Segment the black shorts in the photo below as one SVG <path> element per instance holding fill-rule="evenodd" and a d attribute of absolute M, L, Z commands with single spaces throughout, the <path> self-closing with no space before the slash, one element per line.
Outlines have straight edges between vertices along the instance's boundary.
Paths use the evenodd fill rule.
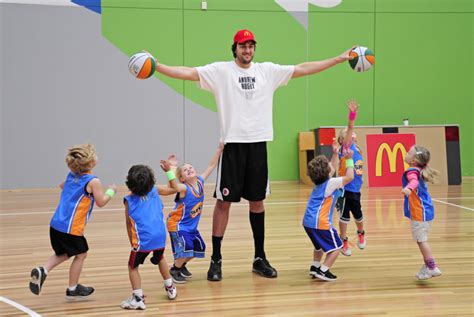
<path fill-rule="evenodd" d="M 356 222 L 363 222 L 363 215 L 361 207 L 360 200 L 361 194 L 356 192 L 352 192 L 344 190 L 343 194 L 340 198 L 339 196 L 336 206 L 340 214 L 340 221 L 347 224 L 350 220 L 350 214 L 351 212 Z"/>
<path fill-rule="evenodd" d="M 261 201 L 265 199 L 266 195 L 269 191 L 269 187 L 266 142 L 260 142 L 256 143 L 227 143 L 220 158 L 217 173 L 216 188 L 214 193 L 214 197 L 221 200 L 231 202 L 238 202 L 243 198 L 250 201 Z"/>
<path fill-rule="evenodd" d="M 145 260 L 149 254 L 149 253 L 153 252 L 153 256 L 150 260 L 154 265 L 158 265 L 162 258 L 163 258 L 164 248 L 163 249 L 159 249 L 151 251 L 146 251 L 144 252 L 131 250 L 128 264 L 131 268 L 135 268 L 144 263 Z"/>
<path fill-rule="evenodd" d="M 51 245 L 53 249 L 58 256 L 65 254 L 70 257 L 83 253 L 85 253 L 89 250 L 86 238 L 83 236 L 79 236 L 73 235 L 66 233 L 61 232 L 57 230 L 50 226 L 50 237 Z"/>

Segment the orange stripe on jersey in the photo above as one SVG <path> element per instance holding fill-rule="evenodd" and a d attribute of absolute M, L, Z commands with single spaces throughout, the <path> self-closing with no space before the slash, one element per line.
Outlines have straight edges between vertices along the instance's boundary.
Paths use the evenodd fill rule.
<path fill-rule="evenodd" d="M 178 231 L 177 229 L 177 225 L 181 219 L 184 211 L 184 206 L 182 203 L 178 208 L 172 211 L 171 212 L 168 218 L 167 224 L 167 228 L 169 232 L 174 232 Z"/>
<path fill-rule="evenodd" d="M 329 220 L 329 214 L 332 203 L 333 198 L 330 196 L 325 199 L 319 211 L 318 226 L 317 230 L 318 229 L 324 230 L 328 230 L 330 229 Z"/>
<path fill-rule="evenodd" d="M 76 209 L 71 227 L 70 234 L 75 235 L 81 236 L 83 235 L 86 223 L 87 216 L 91 206 L 91 200 L 88 196 L 83 196 Z"/>
<path fill-rule="evenodd" d="M 409 203 L 411 219 L 415 221 L 423 221 L 424 216 L 423 218 L 424 209 L 421 203 L 421 201 L 417 194 L 417 190 L 414 190 L 409 197 Z"/>
<path fill-rule="evenodd" d="M 343 156 L 340 160 L 338 174 L 339 177 L 345 176 L 346 174 L 346 166 L 345 161 L 346 163 L 346 158 L 344 157 Z"/>
<path fill-rule="evenodd" d="M 134 248 L 138 248 L 138 236 L 135 227 L 135 223 L 131 217 L 129 217 L 131 225 L 131 243 L 133 247 Z"/>

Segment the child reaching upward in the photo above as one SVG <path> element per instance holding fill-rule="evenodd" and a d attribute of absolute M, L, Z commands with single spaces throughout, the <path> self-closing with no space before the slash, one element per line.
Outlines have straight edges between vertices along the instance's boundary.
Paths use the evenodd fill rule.
<path fill-rule="evenodd" d="M 175 283 L 186 283 L 186 278 L 190 278 L 192 275 L 186 267 L 186 264 L 194 258 L 204 258 L 206 245 L 198 230 L 198 225 L 203 207 L 204 195 L 204 183 L 217 165 L 218 161 L 223 149 L 223 144 L 220 144 L 217 150 L 211 159 L 207 168 L 201 175 L 198 176 L 193 166 L 187 163 L 177 167 L 176 174 L 180 181 L 179 187 L 179 191 L 175 199 L 176 205 L 172 212 L 168 215 L 167 224 L 168 230 L 170 235 L 174 258 L 174 264 L 170 271 Z M 169 159 L 172 165 L 177 166 L 178 162 L 173 155 Z"/>
<path fill-rule="evenodd" d="M 59 204 L 50 222 L 50 239 L 54 253 L 44 266 L 34 268 L 31 272 L 31 279 L 29 286 L 31 292 L 37 295 L 41 292 L 43 284 L 48 274 L 57 266 L 70 258 L 74 257 L 69 270 L 69 285 L 66 291 L 66 299 L 86 298 L 94 292 L 94 288 L 78 284 L 83 265 L 89 248 L 84 233 L 85 227 L 95 204 L 100 207 L 105 206 L 116 193 L 116 186 L 112 185 L 104 192 L 100 180 L 91 173 L 98 160 L 95 149 L 92 144 L 75 145 L 67 151 L 66 164 L 70 170 L 65 181 L 59 185 L 62 190 Z"/>
<path fill-rule="evenodd" d="M 428 279 L 442 274 L 440 270 L 437 266 L 433 257 L 431 249 L 428 243 L 428 235 L 434 216 L 434 207 L 427 187 L 426 182 L 434 183 L 435 179 L 439 175 L 438 171 L 433 169 L 428 166 L 430 159 L 430 152 L 425 148 L 418 145 L 413 145 L 405 156 L 405 161 L 410 166 L 403 175 L 402 180 L 403 187 L 402 192 L 405 196 L 404 201 L 404 213 L 406 217 L 410 219 L 413 238 L 417 243 L 424 260 L 424 263 L 416 276 L 420 280 Z"/>
<path fill-rule="evenodd" d="M 338 190 L 353 180 L 354 176 L 353 168 L 354 164 L 352 159 L 353 154 L 350 149 L 345 152 L 345 161 L 346 173 L 344 177 L 331 178 L 335 171 L 333 164 L 337 165 L 337 157 L 334 153 L 330 163 L 324 155 L 319 155 L 308 163 L 308 174 L 315 185 L 309 200 L 303 220 L 303 225 L 314 246 L 313 259 L 313 264 L 310 269 L 310 275 L 317 278 L 327 281 L 334 281 L 338 278 L 329 271 L 339 254 L 339 250 L 342 246 L 342 242 L 337 232 L 332 223 L 333 210 L 337 199 L 340 194 Z M 327 256 L 321 265 L 322 257 L 325 252 Z"/>
<path fill-rule="evenodd" d="M 339 225 L 341 239 L 343 239 L 343 247 L 341 251 L 343 255 L 348 256 L 352 255 L 347 235 L 347 226 L 350 220 L 350 215 L 352 212 L 357 228 L 357 246 L 361 249 L 365 249 L 366 243 L 363 219 L 363 215 L 360 202 L 363 171 L 363 158 L 361 149 L 356 145 L 356 135 L 353 131 L 357 112 L 359 106 L 355 100 L 350 100 L 347 104 L 349 111 L 348 125 L 346 129 L 341 130 L 338 139 L 339 144 L 341 145 L 339 153 L 341 159 L 338 176 L 344 176 L 346 172 L 344 161 L 344 153 L 348 148 L 353 152 L 354 170 L 354 180 L 344 186 L 344 190 L 342 195 L 339 199 L 337 205 L 340 214 Z"/>
<path fill-rule="evenodd" d="M 160 166 L 167 174 L 170 185 L 170 187 L 159 185 L 155 187 L 155 179 L 153 171 L 150 167 L 143 165 L 135 165 L 131 167 L 128 173 L 126 184 L 131 193 L 124 198 L 126 225 L 128 235 L 132 249 L 130 255 L 128 264 L 129 276 L 133 291 L 131 296 L 120 304 L 123 309 L 142 310 L 146 309 L 143 291 L 141 287 L 141 279 L 138 268 L 144 261 L 149 254 L 153 253 L 151 261 L 155 266 L 157 264 L 164 281 L 164 287 L 170 300 L 175 299 L 177 295 L 176 288 L 169 273 L 169 267 L 163 255 L 166 243 L 166 231 L 164 223 L 163 206 L 160 195 L 170 195 L 176 193 L 178 189 L 174 173 L 170 169 L 169 162 L 161 160 Z"/>

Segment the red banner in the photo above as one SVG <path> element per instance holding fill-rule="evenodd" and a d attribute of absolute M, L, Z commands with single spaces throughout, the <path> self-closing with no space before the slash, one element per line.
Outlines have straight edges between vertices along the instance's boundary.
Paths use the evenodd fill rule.
<path fill-rule="evenodd" d="M 416 142 L 415 134 L 375 134 L 366 136 L 367 146 L 368 186 L 370 187 L 401 186 L 401 177 L 408 166 L 404 161 L 405 155 Z"/>

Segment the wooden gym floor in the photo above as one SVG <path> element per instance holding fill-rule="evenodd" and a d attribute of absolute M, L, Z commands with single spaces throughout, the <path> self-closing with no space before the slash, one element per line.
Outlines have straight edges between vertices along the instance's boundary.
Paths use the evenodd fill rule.
<path fill-rule="evenodd" d="M 0 191 L 0 316 L 25 316 L 18 306 L 28 309 L 30 315 L 58 316 L 73 315 L 99 316 L 122 315 L 138 316 L 147 315 L 230 316 L 267 315 L 290 316 L 350 316 L 451 316 L 456 315 L 473 316 L 474 310 L 474 178 L 465 178 L 462 186 L 431 186 L 430 191 L 434 199 L 436 214 L 429 242 L 443 275 L 424 282 L 415 281 L 414 275 L 423 263 L 416 244 L 412 239 L 408 220 L 403 217 L 403 199 L 399 188 L 371 188 L 362 191 L 362 205 L 366 219 L 367 245 L 365 251 L 354 248 L 352 257 L 339 256 L 332 270 L 340 278 L 332 284 L 309 278 L 308 272 L 312 259 L 312 246 L 301 225 L 306 203 L 312 187 L 292 182 L 272 183 L 272 193 L 266 201 L 266 254 L 280 275 L 275 279 L 266 279 L 251 273 L 253 242 L 248 217 L 247 203 L 234 204 L 223 244 L 223 282 L 210 282 L 205 279 L 212 250 L 211 237 L 213 202 L 211 185 L 206 187 L 207 197 L 199 228 L 208 246 L 206 259 L 195 260 L 187 266 L 194 276 L 188 284 L 178 285 L 178 298 L 174 301 L 168 301 L 162 285 L 162 279 L 157 268 L 147 260 L 141 268 L 142 286 L 146 295 L 147 310 L 140 312 L 122 310 L 118 305 L 131 294 L 127 268 L 129 245 L 124 222 L 124 213 L 121 198 L 125 193 L 124 186 L 109 205 L 102 209 L 96 207 L 86 229 L 90 249 L 80 280 L 82 284 L 95 287 L 95 294 L 87 301 L 69 302 L 65 300 L 69 262 L 64 263 L 51 272 L 45 283 L 41 296 L 32 295 L 28 288 L 30 269 L 43 264 L 52 253 L 49 241 L 49 223 L 59 198 L 59 189 Z M 351 222 L 348 233 L 355 246 L 355 224 Z M 171 210 L 172 198 L 165 197 L 165 215 Z M 165 253 L 168 263 L 172 263 L 172 252 L 168 247 Z"/>

